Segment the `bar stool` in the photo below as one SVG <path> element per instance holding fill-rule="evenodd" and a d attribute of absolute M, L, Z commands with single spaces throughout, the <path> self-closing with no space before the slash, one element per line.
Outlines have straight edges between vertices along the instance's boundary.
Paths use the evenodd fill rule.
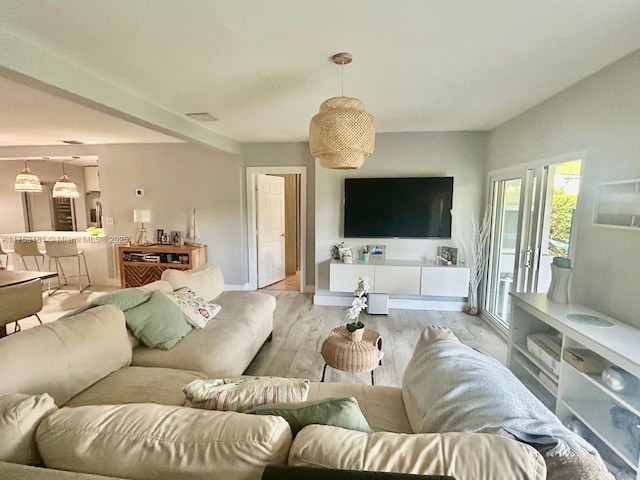
<path fill-rule="evenodd" d="M 14 253 L 20 257 L 26 271 L 29 270 L 24 257 L 33 257 L 36 266 L 36 270 L 41 271 L 44 266 L 44 252 L 39 250 L 37 242 L 33 239 L 16 239 L 14 242 Z M 39 265 L 37 259 L 39 256 L 42 261 L 42 265 Z"/>
<path fill-rule="evenodd" d="M 78 277 L 78 286 L 79 292 L 82 292 L 91 285 L 91 282 L 84 253 L 84 251 L 78 251 L 76 241 L 45 241 L 45 253 L 49 260 L 49 271 L 51 268 L 51 261 L 55 260 L 56 270 L 58 274 L 58 286 L 54 291 L 60 288 L 60 274 L 64 281 L 64 285 L 68 284 L 67 279 L 59 259 L 63 258 L 76 257 L 78 264 L 78 275 L 73 275 L 69 277 Z M 87 284 L 82 288 L 82 277 L 87 277 Z M 82 273 L 80 257 L 84 264 L 85 274 Z"/>
<path fill-rule="evenodd" d="M 9 262 L 9 255 L 14 252 L 13 250 L 5 248 L 4 249 L 1 242 L 0 244 L 0 257 L 2 256 L 6 257 L 5 258 L 4 266 L 1 259 L 0 262 L 0 269 L 4 268 L 8 270 Z"/>

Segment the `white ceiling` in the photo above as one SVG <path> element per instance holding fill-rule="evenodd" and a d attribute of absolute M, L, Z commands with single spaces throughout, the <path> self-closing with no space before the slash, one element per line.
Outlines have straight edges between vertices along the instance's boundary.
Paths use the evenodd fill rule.
<path fill-rule="evenodd" d="M 79 140 L 87 144 L 180 142 L 180 140 L 131 123 L 29 86 L 4 78 L 0 77 L 0 146 L 29 145 L 63 145 L 62 140 Z"/>
<path fill-rule="evenodd" d="M 376 132 L 468 130 L 489 130 L 640 47 L 640 2 L 636 0 L 320 0 L 109 0 L 0 0 L 0 26 L 12 34 L 36 43 L 143 100 L 176 114 L 207 111 L 221 121 L 201 124 L 217 133 L 242 142 L 306 140 L 309 121 L 325 98 L 340 95 L 340 68 L 329 61 L 332 54 L 345 50 L 354 54 L 354 62 L 344 69 L 344 95 L 359 97 L 376 119 Z M 88 143 L 166 141 L 170 138 L 115 119 L 106 115 L 28 91 L 4 81 L 0 83 L 0 143 L 43 144 L 75 137 Z"/>

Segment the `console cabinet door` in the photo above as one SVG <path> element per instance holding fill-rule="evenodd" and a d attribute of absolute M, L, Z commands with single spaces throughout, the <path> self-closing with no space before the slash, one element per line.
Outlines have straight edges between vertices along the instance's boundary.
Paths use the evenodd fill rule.
<path fill-rule="evenodd" d="M 420 280 L 421 268 L 418 266 L 403 266 L 381 265 L 376 265 L 375 270 L 375 275 L 374 292 L 377 293 L 419 295 L 420 291 Z"/>
<path fill-rule="evenodd" d="M 340 263 L 331 263 L 330 268 L 330 291 L 337 292 L 352 292 L 357 288 L 358 282 L 360 277 L 368 277 L 370 285 L 373 285 L 375 272 L 373 265 L 346 264 Z"/>
<path fill-rule="evenodd" d="M 467 297 L 469 288 L 469 276 L 470 272 L 468 268 L 460 267 L 445 266 L 441 267 L 422 267 L 422 273 L 420 294 L 424 296 L 438 296 Z"/>

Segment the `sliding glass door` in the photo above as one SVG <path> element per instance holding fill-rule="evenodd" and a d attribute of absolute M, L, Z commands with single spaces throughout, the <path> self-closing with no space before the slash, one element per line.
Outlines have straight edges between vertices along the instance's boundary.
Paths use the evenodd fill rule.
<path fill-rule="evenodd" d="M 511 306 L 510 292 L 546 292 L 550 282 L 550 264 L 554 256 L 570 257 L 572 240 L 572 228 L 580 178 L 581 160 L 541 166 L 498 176 L 491 177 L 492 228 L 489 252 L 489 261 L 484 301 L 485 313 L 502 328 L 508 329 Z"/>
<path fill-rule="evenodd" d="M 508 325 L 508 314 L 510 310 L 510 299 L 509 294 L 520 281 L 520 263 L 515 260 L 520 257 L 522 224 L 525 216 L 523 211 L 527 208 L 525 200 L 531 189 L 530 180 L 526 172 L 492 179 L 492 229 L 490 249 L 490 256 L 486 294 L 485 311 L 505 329 Z"/>

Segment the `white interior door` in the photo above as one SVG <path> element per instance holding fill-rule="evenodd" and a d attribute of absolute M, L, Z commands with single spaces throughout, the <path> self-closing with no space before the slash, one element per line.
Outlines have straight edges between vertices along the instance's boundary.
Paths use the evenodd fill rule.
<path fill-rule="evenodd" d="M 258 287 L 260 288 L 285 279 L 285 201 L 284 178 L 266 175 L 257 175 L 256 181 L 257 199 L 257 239 L 258 271 Z"/>

